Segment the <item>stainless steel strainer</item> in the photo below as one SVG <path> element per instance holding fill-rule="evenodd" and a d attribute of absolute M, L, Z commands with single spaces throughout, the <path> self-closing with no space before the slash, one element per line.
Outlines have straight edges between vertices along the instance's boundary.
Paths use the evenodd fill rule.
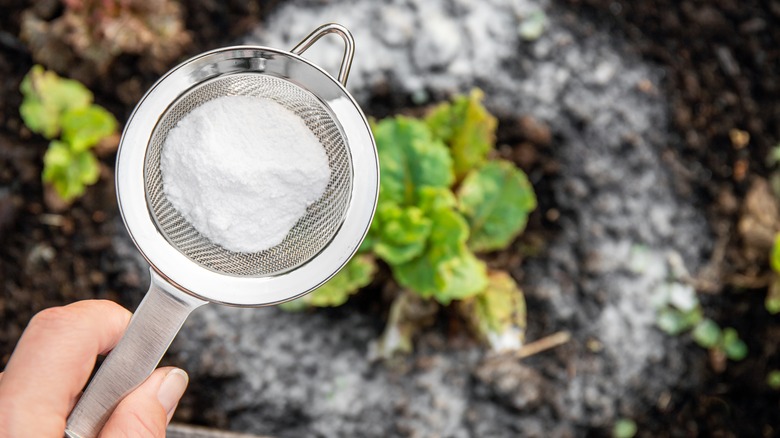
<path fill-rule="evenodd" d="M 151 287 L 134 315 L 124 337 L 102 365 L 70 415 L 66 432 L 69 437 L 96 437 L 118 403 L 152 373 L 191 310 L 209 302 L 240 306 L 265 306 L 287 301 L 308 293 L 335 275 L 354 254 L 368 230 L 376 206 L 379 176 L 376 148 L 366 118 L 344 87 L 354 52 L 354 41 L 348 30 L 338 24 L 327 24 L 314 31 L 290 52 L 265 47 L 247 46 L 223 48 L 194 57 L 171 70 L 147 92 L 128 121 L 119 148 L 116 173 L 117 191 L 121 213 L 132 239 L 151 267 Z M 273 248 L 254 253 L 240 253 L 227 250 L 205 238 L 180 215 L 165 197 L 159 159 L 168 133 L 189 112 L 212 99 L 232 95 L 272 99 L 298 115 L 324 146 L 332 174 L 324 195 L 311 206 L 282 242 Z M 346 46 L 337 80 L 317 66 L 299 56 L 321 37 L 332 32 L 342 37 Z"/>
<path fill-rule="evenodd" d="M 330 112 L 310 93 L 288 81 L 271 76 L 246 73 L 217 78 L 200 86 L 173 104 L 157 125 L 147 152 L 145 171 L 146 192 L 151 212 L 160 230 L 179 251 L 198 263 L 219 272 L 244 276 L 270 275 L 292 269 L 312 258 L 326 245 L 340 227 L 350 201 L 353 174 L 349 151 L 339 128 Z M 186 115 L 195 108 L 209 100 L 228 95 L 256 96 L 274 100 L 298 115 L 318 138 L 326 150 L 331 170 L 331 177 L 323 197 L 311 206 L 282 243 L 265 251 L 254 253 L 234 253 L 220 247 L 198 233 L 173 207 L 164 195 L 160 166 L 162 147 L 169 131 Z"/>

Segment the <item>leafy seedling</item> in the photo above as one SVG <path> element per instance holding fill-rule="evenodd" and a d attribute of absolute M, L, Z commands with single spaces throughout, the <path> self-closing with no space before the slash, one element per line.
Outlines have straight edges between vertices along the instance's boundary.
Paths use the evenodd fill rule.
<path fill-rule="evenodd" d="M 698 308 L 688 312 L 684 312 L 674 308 L 669 307 L 660 310 L 657 319 L 657 325 L 666 333 L 674 336 L 681 334 L 698 324 L 702 317 L 701 312 Z"/>
<path fill-rule="evenodd" d="M 709 319 L 704 319 L 693 329 L 692 334 L 693 338 L 701 347 L 709 349 L 717 346 L 721 338 L 721 330 L 717 323 Z"/>
<path fill-rule="evenodd" d="M 522 39 L 526 41 L 534 41 L 540 38 L 548 24 L 548 20 L 544 11 L 536 10 L 531 13 L 526 17 L 522 19 L 518 29 L 518 32 Z"/>
<path fill-rule="evenodd" d="M 107 0 L 69 0 L 58 2 L 57 14 L 52 14 L 40 8 L 31 8 L 19 17 L 20 37 L 35 58 L 50 66 L 62 66 L 78 64 L 82 74 L 88 77 L 106 74 L 113 61 L 124 54 L 139 55 L 139 66 L 144 70 L 151 69 L 161 73 L 166 70 L 184 51 L 191 41 L 191 35 L 186 28 L 183 4 L 174 0 L 137 0 L 129 1 Z"/>
<path fill-rule="evenodd" d="M 780 276 L 775 275 L 769 287 L 767 294 L 765 298 L 765 307 L 768 312 L 773 315 L 780 313 Z"/>
<path fill-rule="evenodd" d="M 771 389 L 776 390 L 780 390 L 780 370 L 773 370 L 768 373 L 767 378 L 767 384 Z"/>
<path fill-rule="evenodd" d="M 299 299 L 284 303 L 279 306 L 288 311 L 302 311 L 312 306 L 321 307 L 335 307 L 344 304 L 352 294 L 356 293 L 359 289 L 368 285 L 371 281 L 376 270 L 376 264 L 373 257 L 367 254 L 358 254 L 349 261 L 345 267 L 326 283 L 314 291 Z"/>
<path fill-rule="evenodd" d="M 637 434 L 638 430 L 636 423 L 632 419 L 621 418 L 616 421 L 613 427 L 612 436 L 614 438 L 632 438 Z"/>
<path fill-rule="evenodd" d="M 114 116 L 102 107 L 92 103 L 93 94 L 78 81 L 59 77 L 56 73 L 44 70 L 40 65 L 34 65 L 19 86 L 24 98 L 20 108 L 20 113 L 25 124 L 30 130 L 52 140 L 44 157 L 42 180 L 51 185 L 64 201 L 69 202 L 83 194 L 86 187 L 97 182 L 99 175 L 99 163 L 90 149 L 104 139 L 115 134 L 118 124 Z"/>
<path fill-rule="evenodd" d="M 413 334 L 429 320 L 431 304 L 448 305 L 455 302 L 475 335 L 496 350 L 516 349 L 523 345 L 525 324 L 525 303 L 522 292 L 509 274 L 502 272 L 488 272 L 486 264 L 474 253 L 505 249 L 524 230 L 529 213 L 536 208 L 536 199 L 531 185 L 524 173 L 508 161 L 490 159 L 490 152 L 494 149 L 497 120 L 481 105 L 482 91 L 476 90 L 467 96 L 460 96 L 437 106 L 423 119 L 398 116 L 371 123 L 380 162 L 380 194 L 375 218 L 360 251 L 386 264 L 401 292 L 392 304 L 387 327 L 375 350 L 382 358 L 409 351 Z M 346 281 L 338 275 L 309 298 L 304 298 L 284 308 L 336 305 L 343 303 L 354 289 L 369 283 L 374 269 L 363 269 L 360 281 Z"/>
<path fill-rule="evenodd" d="M 93 97 L 91 92 L 78 81 L 62 78 L 52 71 L 46 71 L 41 65 L 34 65 L 22 81 L 20 87 L 24 99 L 20 107 L 20 113 L 25 124 L 30 130 L 51 140 L 59 135 L 63 118 L 68 111 L 87 107 L 91 104 Z"/>
<path fill-rule="evenodd" d="M 99 165 L 94 155 L 88 151 L 76 151 L 65 142 L 53 140 L 44 156 L 44 167 L 42 177 L 43 181 L 52 184 L 58 194 L 66 201 L 80 196 L 85 192 L 85 187 L 98 181 L 99 174 Z"/>
<path fill-rule="evenodd" d="M 662 287 L 661 291 L 663 296 L 657 315 L 656 323 L 660 329 L 670 335 L 677 336 L 690 331 L 691 336 L 698 345 L 713 352 L 718 353 L 717 356 L 737 361 L 744 359 L 747 354 L 747 346 L 739 337 L 735 329 L 731 328 L 722 329 L 715 321 L 703 317 L 703 310 L 694 289 L 689 286 L 677 283 L 671 283 Z"/>
<path fill-rule="evenodd" d="M 769 313 L 774 315 L 780 313 L 780 232 L 775 237 L 769 258 L 770 266 L 774 274 L 765 299 L 765 308 Z"/>
<path fill-rule="evenodd" d="M 747 356 L 748 350 L 747 346 L 739 337 L 737 331 L 733 328 L 729 327 L 723 330 L 720 344 L 720 348 L 725 352 L 728 358 L 735 361 L 739 361 L 743 359 Z"/>

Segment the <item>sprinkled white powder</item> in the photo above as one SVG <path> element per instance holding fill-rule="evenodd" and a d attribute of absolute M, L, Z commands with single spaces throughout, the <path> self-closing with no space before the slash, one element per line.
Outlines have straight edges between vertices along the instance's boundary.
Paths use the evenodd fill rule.
<path fill-rule="evenodd" d="M 164 143 L 161 158 L 161 170 L 165 195 L 172 205 L 199 232 L 216 244 L 234 252 L 258 252 L 279 244 L 311 205 L 323 195 L 330 177 L 328 160 L 323 146 L 299 117 L 281 105 L 269 99 L 243 96 L 225 96 L 210 101 L 198 107 L 181 119 L 169 133 Z"/>

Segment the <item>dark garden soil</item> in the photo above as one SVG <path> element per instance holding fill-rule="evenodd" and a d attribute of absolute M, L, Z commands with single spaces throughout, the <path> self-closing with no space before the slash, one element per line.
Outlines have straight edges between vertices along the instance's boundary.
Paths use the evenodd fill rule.
<path fill-rule="evenodd" d="M 780 142 L 780 2 L 767 0 L 722 0 L 714 1 L 558 0 L 622 38 L 626 38 L 639 53 L 667 69 L 665 88 L 679 141 L 670 145 L 665 158 L 688 184 L 679 189 L 695 191 L 725 252 L 713 256 L 711 276 L 702 279 L 705 306 L 722 326 L 735 326 L 749 345 L 749 357 L 718 372 L 710 365 L 705 385 L 675 397 L 673 405 L 657 409 L 653 417 L 639 429 L 653 435 L 771 436 L 780 433 L 780 392 L 769 390 L 764 380 L 768 371 L 780 368 L 780 321 L 765 311 L 767 261 L 746 255 L 736 230 L 744 199 L 755 179 L 770 175 L 765 159 L 771 147 Z M 33 64 L 32 55 L 18 37 L 21 12 L 32 6 L 26 1 L 0 0 L 0 249 L 0 362 L 4 366 L 28 319 L 43 308 L 91 298 L 107 298 L 134 308 L 146 286 L 113 243 L 114 236 L 125 231 L 118 216 L 113 180 L 114 152 L 108 151 L 101 156 L 101 180 L 70 208 L 58 210 L 46 201 L 39 174 L 47 142 L 24 127 L 17 112 L 22 98 L 18 91 L 20 80 Z M 184 57 L 231 43 L 250 31 L 278 1 L 253 3 L 201 1 L 184 2 L 187 28 L 193 37 Z M 499 151 L 532 175 L 543 213 L 555 208 L 552 192 L 544 184 L 545 177 L 554 177 L 556 165 L 547 149 L 550 133 L 526 121 L 501 120 L 498 143 L 512 146 Z M 122 123 L 144 91 L 160 76 L 141 67 L 136 56 L 122 56 L 113 63 L 108 78 L 85 78 L 98 103 L 108 107 Z M 556 232 L 555 218 L 535 212 L 523 239 L 529 248 L 542 244 L 545 236 Z M 379 117 L 411 106 L 411 102 L 379 91 L 366 112 Z M 511 269 L 522 258 L 500 253 L 490 264 Z M 377 304 L 360 297 L 360 308 L 379 313 Z M 750 133 L 749 144 L 741 144 L 734 128 Z M 181 410 L 179 420 L 188 421 L 195 408 Z M 689 344 L 690 354 L 705 358 L 700 348 Z"/>
<path fill-rule="evenodd" d="M 631 46 L 645 57 L 664 66 L 667 74 L 666 91 L 671 108 L 673 126 L 680 139 L 669 147 L 670 160 L 683 162 L 691 190 L 697 191 L 718 240 L 727 244 L 725 254 L 713 256 L 712 265 L 718 273 L 714 296 L 709 301 L 722 326 L 731 325 L 744 334 L 751 353 L 744 361 L 730 364 L 724 373 L 710 372 L 706 384 L 678 405 L 665 410 L 668 417 L 652 427 L 659 432 L 673 423 L 677 432 L 747 436 L 773 436 L 780 433 L 780 392 L 768 390 L 765 379 L 768 371 L 780 367 L 780 321 L 765 311 L 763 302 L 766 291 L 767 257 L 749 255 L 737 232 L 739 217 L 744 211 L 743 202 L 756 180 L 770 174 L 767 159 L 770 149 L 780 142 L 780 2 L 759 0 L 680 1 L 564 0 L 567 4 L 631 42 Z M 749 133 L 749 143 L 743 144 L 735 137 L 736 129 Z"/>

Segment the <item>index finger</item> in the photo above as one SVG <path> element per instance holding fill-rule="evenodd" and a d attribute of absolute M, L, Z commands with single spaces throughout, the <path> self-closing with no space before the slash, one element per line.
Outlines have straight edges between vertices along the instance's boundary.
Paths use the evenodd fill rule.
<path fill-rule="evenodd" d="M 122 336 L 130 320 L 131 313 L 117 304 L 103 300 L 80 301 L 67 306 L 47 309 L 35 315 L 24 332 L 9 361 L 0 384 L 0 422 L 12 436 L 62 436 L 67 416 L 88 379 L 94 366 L 97 355 L 106 353 L 114 347 Z"/>

